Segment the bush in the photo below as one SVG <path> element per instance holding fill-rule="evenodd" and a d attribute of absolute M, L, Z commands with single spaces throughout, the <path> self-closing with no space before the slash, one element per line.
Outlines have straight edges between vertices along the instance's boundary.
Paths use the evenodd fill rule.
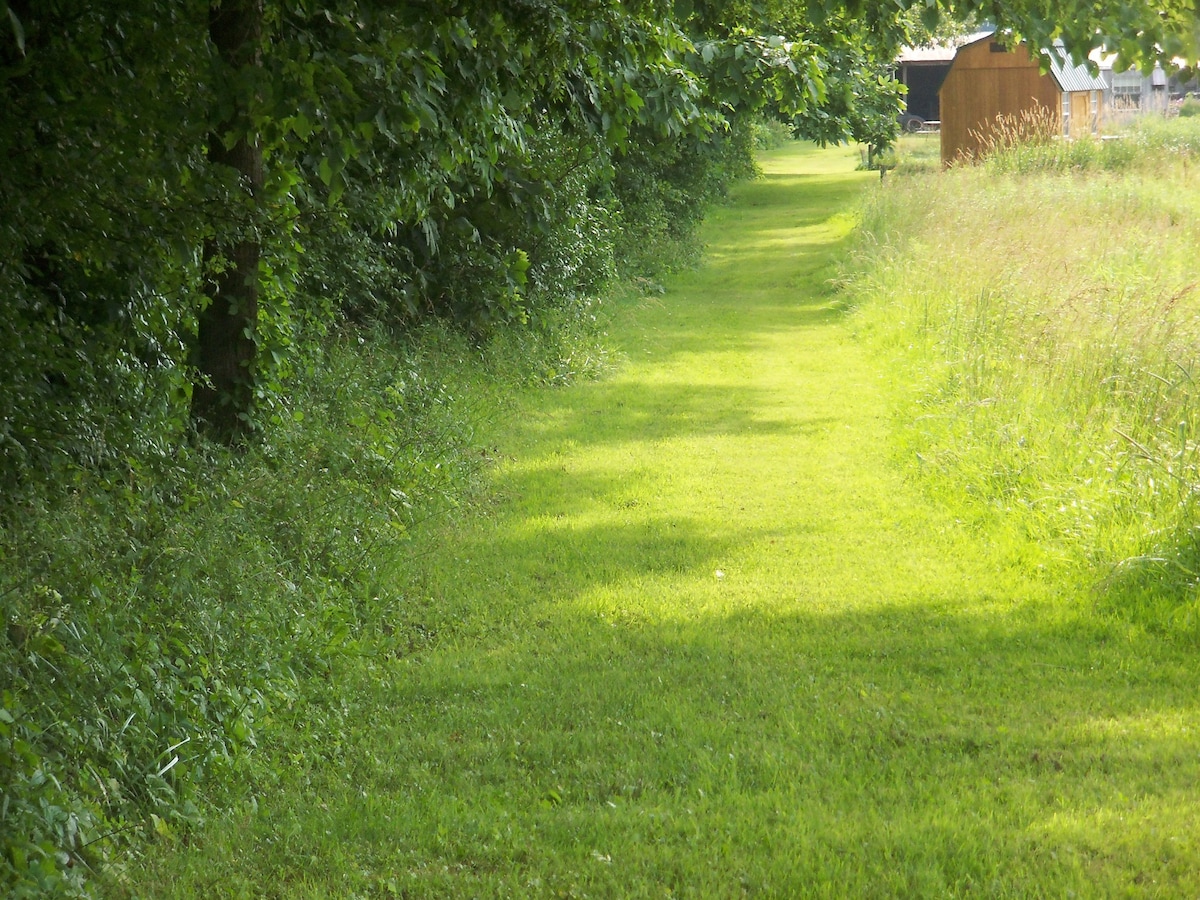
<path fill-rule="evenodd" d="M 796 139 L 792 126 L 777 119 L 761 117 L 754 117 L 749 124 L 751 138 L 754 148 L 759 151 L 769 151 L 784 147 Z"/>
<path fill-rule="evenodd" d="M 728 129 L 704 138 L 686 136 L 635 150 L 616 160 L 613 181 L 608 187 L 616 217 L 615 252 L 618 268 L 625 275 L 648 278 L 695 263 L 701 250 L 695 241 L 695 232 L 708 206 L 725 198 L 732 181 L 757 175 L 750 122 L 735 119 Z"/>
<path fill-rule="evenodd" d="M 269 441 L 239 457 L 206 445 L 186 450 L 156 469 L 129 457 L 119 475 L 78 470 L 57 496 L 7 509 L 0 540 L 6 617 L 0 664 L 8 676 L 0 702 L 0 765 L 6 773 L 0 811 L 0 884 L 9 896 L 81 892 L 85 874 L 101 864 L 118 873 L 125 847 L 140 834 L 168 834 L 199 816 L 199 787 L 228 791 L 247 777 L 246 754 L 259 743 L 264 725 L 296 719 L 300 733 L 320 736 L 320 752 L 335 752 L 344 708 L 335 677 L 341 657 L 374 642 L 403 639 L 401 604 L 388 588 L 411 528 L 457 501 L 469 487 L 479 459 L 469 448 L 474 407 L 463 402 L 445 382 L 471 377 L 472 357 L 459 337 L 432 329 L 417 343 L 376 331 L 350 333 L 334 344 L 300 384 L 291 415 L 276 422 Z"/>

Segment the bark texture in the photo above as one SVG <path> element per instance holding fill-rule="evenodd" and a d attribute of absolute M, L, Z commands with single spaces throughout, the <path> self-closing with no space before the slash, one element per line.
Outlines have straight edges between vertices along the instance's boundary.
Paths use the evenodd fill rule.
<path fill-rule="evenodd" d="M 206 269 L 220 269 L 209 278 L 206 291 L 211 301 L 199 316 L 196 363 L 200 378 L 192 391 L 191 416 L 201 430 L 223 442 L 233 442 L 250 431 L 253 419 L 255 366 L 257 351 L 256 329 L 259 293 L 258 270 L 260 247 L 252 215 L 234 215 L 218 225 L 217 236 L 205 243 Z M 232 77 L 259 64 L 263 11 L 262 0 L 212 0 L 209 22 L 209 37 Z M 233 114 L 209 136 L 207 156 L 211 164 L 235 169 L 252 211 L 260 201 L 264 179 L 261 147 L 250 127 L 250 97 L 237 96 Z M 226 147 L 224 135 L 241 135 L 232 146 Z"/>

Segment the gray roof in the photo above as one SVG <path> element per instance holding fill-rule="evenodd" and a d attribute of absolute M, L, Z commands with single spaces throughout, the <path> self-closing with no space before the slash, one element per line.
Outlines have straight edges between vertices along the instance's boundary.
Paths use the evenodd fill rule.
<path fill-rule="evenodd" d="M 1098 90 L 1102 91 L 1106 89 L 1106 84 L 1099 75 L 1092 75 L 1085 64 L 1076 64 L 1066 51 L 1062 41 L 1056 40 L 1052 49 L 1046 52 L 1051 62 L 1051 73 L 1061 89 L 1067 93 Z"/>

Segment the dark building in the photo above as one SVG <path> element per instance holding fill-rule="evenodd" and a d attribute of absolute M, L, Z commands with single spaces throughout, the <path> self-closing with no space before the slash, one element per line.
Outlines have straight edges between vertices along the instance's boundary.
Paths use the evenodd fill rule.
<path fill-rule="evenodd" d="M 928 122 L 940 121 L 939 91 L 953 61 L 955 54 L 955 47 L 938 46 L 923 48 L 905 48 L 897 62 L 896 78 L 908 88 L 906 100 L 908 113 Z"/>

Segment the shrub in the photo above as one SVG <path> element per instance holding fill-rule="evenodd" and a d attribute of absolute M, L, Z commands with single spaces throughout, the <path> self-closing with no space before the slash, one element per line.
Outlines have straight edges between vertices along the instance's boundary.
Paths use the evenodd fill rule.
<path fill-rule="evenodd" d="M 6 617 L 0 664 L 8 676 L 0 700 L 0 764 L 6 773 L 0 804 L 0 882 L 7 895 L 80 892 L 86 872 L 101 863 L 116 871 L 130 839 L 141 833 L 169 833 L 200 815 L 199 789 L 229 792 L 248 777 L 245 754 L 260 742 L 264 722 L 296 719 L 301 734 L 320 735 L 321 752 L 335 752 L 344 706 L 335 678 L 340 658 L 398 628 L 403 610 L 388 585 L 412 527 L 458 500 L 469 487 L 479 458 L 468 450 L 474 408 L 447 386 L 477 368 L 461 337 L 433 329 L 416 342 L 397 339 L 380 330 L 352 332 L 333 344 L 299 384 L 291 414 L 276 421 L 269 440 L 239 457 L 207 445 L 186 449 L 156 469 L 129 457 L 122 472 L 105 475 L 80 469 L 57 496 L 7 509 L 0 540 Z"/>
<path fill-rule="evenodd" d="M 749 124 L 751 138 L 754 148 L 759 151 L 766 151 L 778 149 L 787 145 L 795 139 L 794 129 L 788 124 L 773 118 L 761 117 L 754 117 Z"/>
<path fill-rule="evenodd" d="M 733 180 L 757 175 L 751 129 L 747 121 L 735 119 L 728 129 L 704 138 L 687 135 L 630 152 L 615 161 L 615 174 L 608 188 L 616 215 L 615 256 L 619 268 L 624 275 L 649 277 L 695 263 L 700 249 L 695 242 L 695 232 L 708 206 L 724 199 Z"/>

